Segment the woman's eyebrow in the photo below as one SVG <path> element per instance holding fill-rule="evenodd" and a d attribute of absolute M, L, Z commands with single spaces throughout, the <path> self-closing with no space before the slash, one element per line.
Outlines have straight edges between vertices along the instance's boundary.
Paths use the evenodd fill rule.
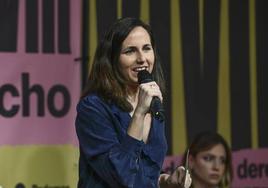
<path fill-rule="evenodd" d="M 123 47 L 122 50 L 135 49 L 136 49 L 136 47 L 131 45 L 129 46 Z"/>

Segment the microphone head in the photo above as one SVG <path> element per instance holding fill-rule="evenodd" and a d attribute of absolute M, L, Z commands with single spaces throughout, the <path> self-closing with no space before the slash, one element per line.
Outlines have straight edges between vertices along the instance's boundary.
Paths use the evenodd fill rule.
<path fill-rule="evenodd" d="M 153 81 L 152 76 L 147 70 L 141 70 L 143 71 L 139 71 L 138 74 L 138 80 L 139 84 L 151 82 Z"/>

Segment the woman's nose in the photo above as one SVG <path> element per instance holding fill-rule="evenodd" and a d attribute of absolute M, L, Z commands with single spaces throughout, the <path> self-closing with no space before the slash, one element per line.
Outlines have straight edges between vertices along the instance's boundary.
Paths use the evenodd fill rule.
<path fill-rule="evenodd" d="M 215 169 L 219 169 L 221 164 L 222 163 L 218 160 L 214 160 L 213 163 L 214 170 Z"/>
<path fill-rule="evenodd" d="M 141 52 L 138 53 L 137 62 L 140 63 L 144 63 L 146 61 L 145 54 L 144 54 Z"/>

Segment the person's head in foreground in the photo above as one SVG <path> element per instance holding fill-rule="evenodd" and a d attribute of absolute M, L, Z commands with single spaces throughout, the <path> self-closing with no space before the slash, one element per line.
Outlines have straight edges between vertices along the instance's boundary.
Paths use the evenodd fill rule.
<path fill-rule="evenodd" d="M 192 179 L 192 186 L 190 187 L 197 188 L 219 188 L 231 186 L 230 185 L 232 178 L 232 168 L 231 151 L 227 143 L 223 137 L 217 133 L 213 132 L 202 132 L 197 135 L 192 142 L 189 149 L 189 168 Z M 185 153 L 183 160 L 185 162 L 186 155 Z"/>
<path fill-rule="evenodd" d="M 164 78 L 159 56 L 157 52 L 155 41 L 151 28 L 149 25 L 138 19 L 134 18 L 121 18 L 114 23 L 105 34 L 104 38 L 100 42 L 97 48 L 86 88 L 83 96 L 85 96 L 89 93 L 96 93 L 105 99 L 114 102 L 124 110 L 128 111 L 132 111 L 133 107 L 126 98 L 137 92 L 139 84 L 137 74 L 141 69 L 145 69 L 152 74 L 152 77 L 159 87 L 162 93 L 165 93 L 165 89 Z"/>

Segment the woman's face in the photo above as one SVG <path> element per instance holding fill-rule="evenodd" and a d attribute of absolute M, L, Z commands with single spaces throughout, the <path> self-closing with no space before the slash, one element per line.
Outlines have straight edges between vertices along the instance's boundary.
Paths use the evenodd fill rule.
<path fill-rule="evenodd" d="M 145 69 L 151 73 L 153 69 L 155 58 L 154 52 L 148 32 L 142 27 L 135 27 L 129 34 L 124 41 L 123 41 L 119 58 L 119 62 L 121 71 L 124 76 L 129 82 L 129 84 L 137 84 L 138 80 L 137 75 L 139 71 Z"/>
<path fill-rule="evenodd" d="M 196 184 L 202 185 L 205 187 L 212 187 L 217 186 L 223 177 L 225 171 L 226 165 L 226 153 L 223 145 L 221 144 L 217 144 L 210 149 L 206 151 L 203 151 L 197 154 L 196 157 L 191 157 L 190 160 L 190 167 L 192 168 L 193 172 L 193 183 Z"/>

